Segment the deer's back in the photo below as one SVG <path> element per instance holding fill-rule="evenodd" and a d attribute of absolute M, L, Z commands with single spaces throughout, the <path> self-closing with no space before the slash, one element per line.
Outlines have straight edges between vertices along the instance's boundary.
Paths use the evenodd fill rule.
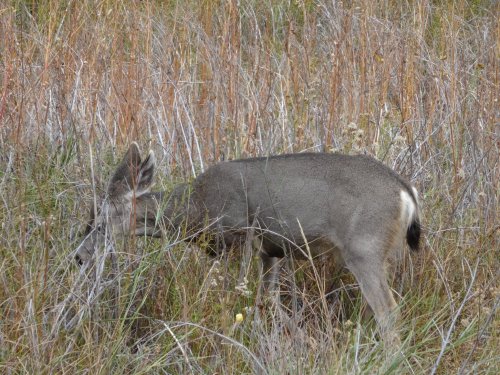
<path fill-rule="evenodd" d="M 399 214 L 400 196 L 401 189 L 411 192 L 410 185 L 392 170 L 370 157 L 319 153 L 296 154 L 223 162 L 210 168 L 196 179 L 193 186 L 193 199 L 199 208 L 203 206 L 211 219 L 220 218 L 221 225 L 225 228 L 247 228 L 257 218 L 265 236 L 272 242 L 282 242 L 283 237 L 300 244 L 306 236 L 308 242 L 321 239 L 328 235 L 332 238 L 337 238 L 339 243 L 345 241 L 358 221 L 365 221 L 366 231 L 377 231 L 378 222 L 392 220 Z"/>

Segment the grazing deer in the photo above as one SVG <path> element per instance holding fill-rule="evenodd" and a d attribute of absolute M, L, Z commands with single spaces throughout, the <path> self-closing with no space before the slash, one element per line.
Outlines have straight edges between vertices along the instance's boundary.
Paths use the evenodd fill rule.
<path fill-rule="evenodd" d="M 106 233 L 159 237 L 183 227 L 189 239 L 202 232 L 213 231 L 221 235 L 215 237 L 228 246 L 240 243 L 252 225 L 259 239 L 264 278 L 263 289 L 272 288 L 276 275 L 276 259 L 286 256 L 303 257 L 310 253 L 313 257 L 326 252 L 333 252 L 355 276 L 381 330 L 384 339 L 393 344 L 399 340 L 395 328 L 397 305 L 388 284 L 385 269 L 387 259 L 402 246 L 405 238 L 411 249 L 418 250 L 420 231 L 417 190 L 392 170 L 370 157 L 320 153 L 293 154 L 223 162 L 211 167 L 189 184 L 179 185 L 168 195 L 163 192 L 149 192 L 153 179 L 155 159 L 153 151 L 142 161 L 138 144 L 132 143 L 123 160 L 112 176 L 107 191 L 107 197 L 99 215 L 93 216 L 88 226 L 85 238 L 77 250 L 76 258 L 79 263 L 87 262 L 93 255 L 95 246 L 104 242 Z"/>

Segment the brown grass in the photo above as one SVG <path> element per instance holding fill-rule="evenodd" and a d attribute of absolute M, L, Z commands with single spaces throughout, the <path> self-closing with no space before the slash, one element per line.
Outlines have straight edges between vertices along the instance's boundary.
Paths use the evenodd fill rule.
<path fill-rule="evenodd" d="M 0 1 L 0 370 L 4 373 L 362 373 L 494 373 L 499 366 L 499 206 L 500 30 L 498 2 L 485 0 L 429 1 L 203 1 L 12 1 Z M 418 255 L 407 256 L 396 284 L 403 315 L 404 356 L 388 359 L 366 323 L 357 323 L 362 307 L 357 293 L 351 293 L 351 279 L 335 278 L 344 287 L 327 295 L 328 285 L 310 265 L 296 265 L 289 302 L 270 304 L 263 316 L 255 313 L 256 265 L 242 291 L 235 289 L 239 262 L 236 256 L 215 265 L 200 252 L 182 245 L 137 239 L 139 260 L 120 255 L 119 293 L 116 297 L 104 273 L 92 282 L 74 266 L 72 256 L 90 203 L 101 194 L 107 177 L 127 144 L 134 140 L 157 151 L 161 187 L 189 178 L 219 160 L 309 150 L 372 154 L 411 179 L 422 194 L 425 231 L 424 250 Z M 234 323 L 235 313 L 244 311 L 245 321 Z M 146 334 L 142 329 L 135 321 L 148 321 Z"/>

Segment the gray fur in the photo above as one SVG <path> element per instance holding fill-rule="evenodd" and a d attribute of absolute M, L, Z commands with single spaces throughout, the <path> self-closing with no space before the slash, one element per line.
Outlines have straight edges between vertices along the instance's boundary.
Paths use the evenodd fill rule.
<path fill-rule="evenodd" d="M 109 188 L 105 216 L 101 214 L 94 227 L 100 222 L 111 226 L 110 233 L 161 236 L 165 233 L 182 229 L 185 235 L 194 237 L 201 231 L 214 233 L 213 249 L 242 244 L 251 224 L 256 223 L 264 274 L 264 289 L 272 289 L 276 272 L 274 258 L 290 255 L 300 258 L 305 256 L 306 243 L 314 256 L 332 251 L 354 274 L 387 340 L 397 342 L 398 336 L 394 329 L 397 306 L 386 280 L 385 267 L 387 258 L 403 245 L 409 227 L 418 228 L 418 200 L 410 184 L 392 170 L 370 157 L 320 153 L 296 154 L 223 162 L 213 166 L 195 179 L 191 185 L 180 185 L 168 196 L 162 192 L 148 193 L 154 169 L 154 156 L 151 151 L 145 161 L 141 161 L 138 146 L 134 143 L 112 177 Z M 76 254 L 81 262 L 91 258 L 96 242 L 102 241 L 103 235 L 91 233 L 84 240 Z M 410 222 L 404 220 L 405 204 L 415 204 Z M 412 202 L 402 202 L 401 191 L 407 193 Z M 163 215 L 156 215 L 160 207 L 164 208 Z M 157 221 L 158 216 L 162 218 L 161 226 Z"/>

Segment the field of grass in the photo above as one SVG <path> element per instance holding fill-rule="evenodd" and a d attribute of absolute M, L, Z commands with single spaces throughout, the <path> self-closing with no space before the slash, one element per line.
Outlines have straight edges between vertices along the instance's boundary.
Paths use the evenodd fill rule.
<path fill-rule="evenodd" d="M 500 169 L 500 5 L 496 0 L 415 1 L 251 0 L 154 1 L 66 0 L 7 0 L 0 3 L 0 374 L 240 374 L 247 373 L 270 374 L 497 374 L 500 367 L 500 300 L 499 191 Z M 256 302 L 259 268 L 255 258 L 241 284 L 239 253 L 214 261 L 202 249 L 173 238 L 163 241 L 135 237 L 114 245 L 118 258 L 90 276 L 78 268 L 73 258 L 91 206 L 102 198 L 111 172 L 132 140 L 155 151 L 158 161 L 156 189 L 170 190 L 175 183 L 188 180 L 220 160 L 302 151 L 369 153 L 410 179 L 420 192 L 425 232 L 420 253 L 406 254 L 391 282 L 401 308 L 402 351 L 389 357 L 371 322 L 362 319 L 364 305 L 352 276 L 332 272 L 326 264 L 291 263 L 292 272 L 284 270 L 281 280 L 288 293 L 264 306 Z"/>

